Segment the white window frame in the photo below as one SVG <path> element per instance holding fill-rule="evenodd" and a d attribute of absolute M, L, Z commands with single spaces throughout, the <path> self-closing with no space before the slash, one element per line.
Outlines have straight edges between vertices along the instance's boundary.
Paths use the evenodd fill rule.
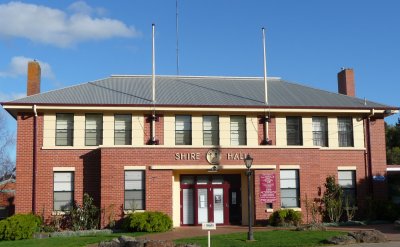
<path fill-rule="evenodd" d="M 103 114 L 95 113 L 90 113 L 85 115 L 85 146 L 97 146 L 102 145 L 103 139 Z M 94 124 L 89 121 L 95 121 L 95 124 Z M 90 136 L 94 135 L 94 137 Z"/>
<path fill-rule="evenodd" d="M 350 204 L 353 204 L 349 206 L 353 206 L 357 204 L 357 189 L 356 170 L 339 170 L 338 173 L 338 183 L 341 188 L 342 188 L 343 192 L 344 199 L 346 199 L 346 196 L 349 196 Z M 343 203 L 345 202 L 344 200 Z"/>
<path fill-rule="evenodd" d="M 230 116 L 230 142 L 231 146 L 243 146 L 247 145 L 247 131 L 246 120 L 246 116 L 240 115 L 236 115 L 234 116 Z"/>
<path fill-rule="evenodd" d="M 132 115 L 130 114 L 115 114 L 114 117 L 114 145 L 131 145 L 132 143 Z"/>
<path fill-rule="evenodd" d="M 73 146 L 73 142 L 74 122 L 74 114 L 72 113 L 56 113 L 56 122 L 55 145 L 58 146 Z"/>
<path fill-rule="evenodd" d="M 128 211 L 131 210 L 145 210 L 146 206 L 146 197 L 145 176 L 145 171 L 143 170 L 124 170 L 124 210 Z M 127 198 L 127 194 L 130 192 L 141 192 L 141 199 L 138 200 L 142 202 L 140 204 L 136 204 L 135 201 L 139 199 L 131 198 Z M 140 178 L 139 179 L 135 178 L 129 178 L 129 174 L 135 174 L 133 173 L 140 174 Z M 138 181 L 140 182 L 135 185 L 135 182 L 139 182 Z"/>
<path fill-rule="evenodd" d="M 64 211 L 62 212 L 68 211 L 72 208 L 74 200 L 74 187 L 75 175 L 74 171 L 53 171 L 53 211 Z M 66 193 L 70 193 L 70 200 L 57 200 L 56 197 Z M 57 201 L 58 202 L 66 202 L 66 204 L 64 204 L 65 208 L 63 208 L 56 206 Z M 62 175 L 70 175 L 70 179 L 67 178 L 63 179 Z"/>
<path fill-rule="evenodd" d="M 203 145 L 211 145 L 215 146 L 219 145 L 220 142 L 219 137 L 219 116 L 217 115 L 204 115 L 203 118 Z"/>
<path fill-rule="evenodd" d="M 329 146 L 328 133 L 328 124 L 327 117 L 321 116 L 317 116 L 319 117 L 312 117 L 313 139 L 313 145 L 316 146 L 327 147 Z"/>
<path fill-rule="evenodd" d="M 302 117 L 298 116 L 287 116 L 286 119 L 286 129 L 287 145 L 290 146 L 299 146 L 303 145 L 303 141 L 302 124 Z M 298 120 L 295 123 L 294 120 Z"/>
<path fill-rule="evenodd" d="M 300 208 L 300 189 L 299 174 L 299 170 L 297 169 L 281 169 L 280 172 L 280 190 L 281 204 L 281 208 Z M 293 205 L 288 205 L 284 204 L 284 199 L 295 199 L 295 204 Z M 295 194 L 295 196 L 288 196 L 282 197 L 283 191 L 287 191 Z"/>
<path fill-rule="evenodd" d="M 190 115 L 176 115 L 175 118 L 175 145 L 192 145 L 192 116 Z"/>
<path fill-rule="evenodd" d="M 352 117 L 339 117 L 337 118 L 338 126 L 338 143 L 339 147 L 354 147 L 354 136 L 353 125 L 353 121 Z"/>

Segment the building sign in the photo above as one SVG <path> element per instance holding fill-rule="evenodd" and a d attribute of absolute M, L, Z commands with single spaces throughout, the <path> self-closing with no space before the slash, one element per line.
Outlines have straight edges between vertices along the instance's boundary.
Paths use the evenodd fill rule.
<path fill-rule="evenodd" d="M 209 163 L 213 165 L 218 165 L 221 158 L 220 151 L 221 150 L 215 149 L 211 149 L 207 152 L 206 157 L 206 158 L 208 162 Z"/>
<path fill-rule="evenodd" d="M 200 160 L 200 153 L 175 153 L 175 160 Z"/>
<path fill-rule="evenodd" d="M 260 177 L 260 201 L 263 203 L 272 203 L 276 201 L 276 183 L 275 174 L 261 174 Z"/>
<path fill-rule="evenodd" d="M 385 181 L 385 176 L 379 175 L 375 176 L 373 176 L 373 180 L 376 181 L 382 182 Z"/>

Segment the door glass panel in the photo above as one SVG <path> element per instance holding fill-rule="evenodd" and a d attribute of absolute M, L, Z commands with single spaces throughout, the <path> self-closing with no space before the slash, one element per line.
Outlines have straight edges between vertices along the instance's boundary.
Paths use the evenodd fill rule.
<path fill-rule="evenodd" d="M 194 224 L 194 220 L 193 197 L 193 189 L 183 189 L 183 212 L 183 224 Z"/>
<path fill-rule="evenodd" d="M 212 179 L 212 184 L 223 184 L 223 180 L 224 181 L 222 176 L 213 176 Z"/>
<path fill-rule="evenodd" d="M 215 188 L 213 189 L 214 203 L 214 223 L 220 224 L 224 223 L 224 204 L 223 189 L 221 188 Z"/>
<path fill-rule="evenodd" d="M 208 202 L 207 193 L 207 189 L 198 189 L 198 224 L 204 223 L 208 222 Z"/>
<path fill-rule="evenodd" d="M 207 184 L 208 182 L 208 176 L 198 176 L 197 179 L 197 184 Z"/>
<path fill-rule="evenodd" d="M 194 176 L 182 176 L 181 181 L 182 184 L 194 184 Z"/>

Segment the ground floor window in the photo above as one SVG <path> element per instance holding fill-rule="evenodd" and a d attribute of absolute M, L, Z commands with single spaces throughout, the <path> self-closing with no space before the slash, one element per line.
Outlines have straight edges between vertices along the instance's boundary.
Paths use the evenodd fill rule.
<path fill-rule="evenodd" d="M 56 211 L 69 211 L 71 208 L 74 198 L 74 172 L 54 172 L 54 182 L 53 209 Z"/>
<path fill-rule="evenodd" d="M 347 199 L 350 205 L 355 205 L 356 203 L 356 171 L 352 170 L 341 170 L 343 171 L 338 171 L 338 182 L 340 186 L 341 186 L 343 190 L 343 194 L 345 203 Z"/>
<path fill-rule="evenodd" d="M 145 188 L 144 175 L 144 171 L 129 170 L 125 170 L 125 182 L 124 205 L 124 209 L 127 210 L 144 210 L 145 208 Z"/>
<path fill-rule="evenodd" d="M 296 208 L 300 207 L 299 190 L 299 179 L 298 170 L 281 170 L 280 173 L 280 185 L 281 203 L 281 207 L 284 208 Z"/>

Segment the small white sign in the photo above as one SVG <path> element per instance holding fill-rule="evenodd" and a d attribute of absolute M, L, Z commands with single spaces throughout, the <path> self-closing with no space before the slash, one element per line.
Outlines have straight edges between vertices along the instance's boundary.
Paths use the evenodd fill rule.
<path fill-rule="evenodd" d="M 216 230 L 216 223 L 210 222 L 208 223 L 202 223 L 202 230 Z"/>

